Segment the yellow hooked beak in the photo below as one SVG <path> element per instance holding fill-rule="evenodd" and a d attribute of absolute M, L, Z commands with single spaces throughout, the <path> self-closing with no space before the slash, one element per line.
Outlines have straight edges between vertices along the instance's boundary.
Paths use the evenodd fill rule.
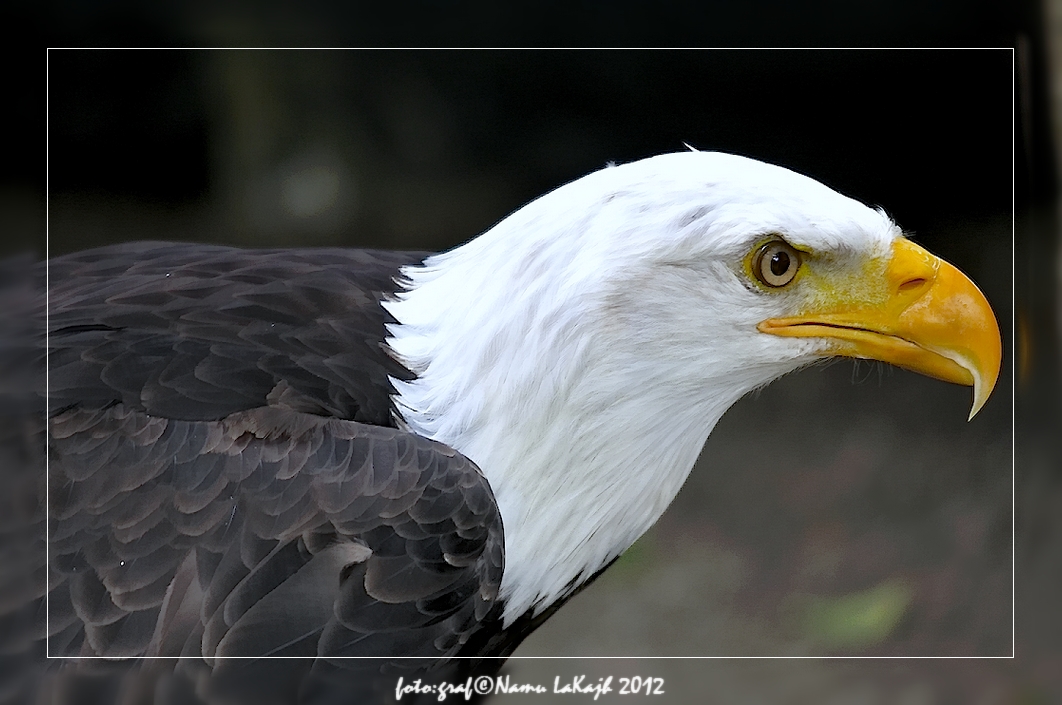
<path fill-rule="evenodd" d="M 974 399 L 970 419 L 982 408 L 996 383 L 1001 363 L 1001 336 L 992 309 L 976 285 L 956 268 L 906 239 L 895 240 L 884 274 L 884 287 L 871 299 L 843 300 L 817 307 L 823 309 L 792 317 L 767 319 L 757 326 L 761 332 L 782 336 L 827 338 L 830 344 L 825 354 L 883 361 L 942 380 L 974 387 Z"/>

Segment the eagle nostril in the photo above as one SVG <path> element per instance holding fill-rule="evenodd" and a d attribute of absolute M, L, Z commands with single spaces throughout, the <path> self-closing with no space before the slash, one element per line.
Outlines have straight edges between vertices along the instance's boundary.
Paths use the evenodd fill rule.
<path fill-rule="evenodd" d="M 925 278 L 912 278 L 899 285 L 899 292 L 908 291 L 922 287 L 927 281 Z"/>

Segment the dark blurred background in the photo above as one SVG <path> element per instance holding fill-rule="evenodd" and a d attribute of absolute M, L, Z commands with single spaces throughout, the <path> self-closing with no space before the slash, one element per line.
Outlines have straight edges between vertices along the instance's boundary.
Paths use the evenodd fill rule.
<path fill-rule="evenodd" d="M 537 195 L 613 161 L 623 162 L 685 147 L 741 153 L 807 173 L 860 200 L 881 205 L 931 248 L 963 251 L 967 267 L 983 282 L 1011 252 L 1013 56 L 1008 50 L 946 51 L 267 51 L 55 51 L 49 52 L 51 245 L 52 255 L 108 240 L 141 237 L 207 238 L 240 244 L 286 243 L 445 248 L 462 242 Z M 969 222 L 1002 226 L 998 237 L 971 237 Z M 1004 297 L 1011 284 L 1006 273 L 998 277 Z"/>
<path fill-rule="evenodd" d="M 28 161 L 3 183 L 5 255 L 29 248 L 42 257 L 45 191 L 50 255 L 130 239 L 176 239 L 250 246 L 333 245 L 443 250 L 478 234 L 528 200 L 597 168 L 686 147 L 739 153 L 800 171 L 864 202 L 883 206 L 911 236 L 973 276 L 994 306 L 1004 335 L 1004 367 L 996 392 L 976 420 L 965 422 L 971 392 L 887 367 L 839 363 L 794 374 L 736 405 L 716 428 L 694 473 L 669 513 L 614 568 L 524 644 L 509 668 L 515 680 L 552 684 L 553 675 L 665 676 L 669 702 L 1047 703 L 1062 697 L 1058 593 L 1062 591 L 1058 430 L 1056 184 L 1049 101 L 1051 47 L 1038 3 L 871 3 L 861 10 L 841 4 L 821 16 L 775 7 L 719 10 L 689 3 L 664 4 L 651 13 L 586 1 L 528 11 L 475 8 L 464 16 L 438 2 L 361 14 L 354 4 L 330 15 L 318 6 L 264 5 L 254 16 L 202 3 L 144 9 L 121 3 L 58 3 L 47 25 L 51 46 L 479 45 L 484 31 L 497 43 L 617 45 L 960 46 L 980 49 L 757 50 L 135 50 L 53 49 L 47 53 L 47 112 L 38 95 L 12 105 L 29 122 L 47 116 L 47 186 L 41 160 Z M 1010 657 L 1018 659 L 783 660 L 652 659 L 656 656 Z M 627 656 L 550 661 L 542 656 Z"/>

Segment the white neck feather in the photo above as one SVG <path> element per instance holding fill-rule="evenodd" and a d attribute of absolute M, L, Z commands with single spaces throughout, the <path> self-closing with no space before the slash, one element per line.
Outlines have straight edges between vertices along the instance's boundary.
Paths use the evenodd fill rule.
<path fill-rule="evenodd" d="M 540 611 L 575 588 L 627 548 L 659 518 L 683 484 L 716 421 L 737 398 L 804 362 L 766 354 L 761 362 L 735 352 L 747 351 L 754 329 L 741 297 L 749 296 L 730 269 L 705 257 L 698 258 L 701 269 L 671 266 L 671 244 L 661 247 L 661 230 L 690 228 L 690 203 L 679 203 L 664 223 L 646 204 L 659 200 L 658 177 L 649 174 L 643 191 L 626 179 L 620 194 L 610 181 L 619 168 L 594 173 L 528 205 L 470 243 L 407 270 L 408 289 L 386 307 L 400 323 L 391 328 L 390 348 L 418 377 L 412 383 L 395 382 L 401 419 L 411 430 L 450 445 L 474 461 L 489 480 L 501 511 L 505 540 L 505 567 L 500 593 L 507 625 L 530 609 Z M 703 286 L 706 278 L 718 282 L 715 289 Z M 705 310 L 722 312 L 706 318 Z"/>

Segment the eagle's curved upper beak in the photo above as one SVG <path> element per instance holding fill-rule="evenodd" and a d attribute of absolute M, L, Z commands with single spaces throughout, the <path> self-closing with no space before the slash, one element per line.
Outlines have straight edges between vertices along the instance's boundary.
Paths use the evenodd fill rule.
<path fill-rule="evenodd" d="M 863 297 L 836 297 L 830 303 L 798 316 L 767 319 L 757 326 L 761 332 L 782 336 L 827 338 L 830 343 L 824 354 L 879 360 L 943 380 L 975 387 L 970 419 L 982 408 L 996 383 L 1001 363 L 1001 337 L 993 311 L 978 287 L 956 268 L 905 238 L 895 239 L 884 273 L 884 287 L 872 287 L 880 293 L 873 302 Z"/>

